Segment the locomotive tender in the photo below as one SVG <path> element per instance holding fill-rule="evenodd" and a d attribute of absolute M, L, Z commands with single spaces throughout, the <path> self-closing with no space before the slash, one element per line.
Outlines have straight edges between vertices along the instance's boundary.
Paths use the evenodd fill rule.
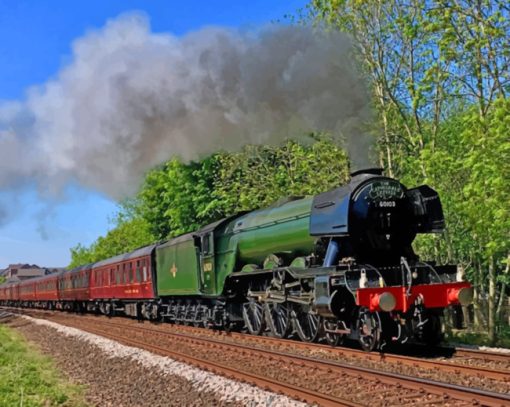
<path fill-rule="evenodd" d="M 409 190 L 396 180 L 383 176 L 380 168 L 354 172 L 348 184 L 313 197 L 287 198 L 267 208 L 229 217 L 187 234 L 119 256 L 55 275 L 0 286 L 0 304 L 7 305 L 100 312 L 108 315 L 123 314 L 135 317 L 226 329 L 244 329 L 255 335 L 268 331 L 272 336 L 283 338 L 295 333 L 302 341 L 314 341 L 322 337 L 334 346 L 346 338 L 358 340 L 364 350 L 380 349 L 385 343 L 414 341 L 435 344 L 441 340 L 442 330 L 440 317 L 446 307 L 470 304 L 473 290 L 454 265 L 437 265 L 420 261 L 411 247 L 417 233 L 437 233 L 444 229 L 444 219 L 440 201 L 436 192 L 426 185 Z"/>

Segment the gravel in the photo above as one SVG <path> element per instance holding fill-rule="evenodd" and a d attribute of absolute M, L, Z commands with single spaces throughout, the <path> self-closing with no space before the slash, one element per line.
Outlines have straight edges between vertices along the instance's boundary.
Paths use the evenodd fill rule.
<path fill-rule="evenodd" d="M 168 358 L 156 355 L 144 350 L 123 345 L 111 340 L 73 328 L 64 326 L 50 321 L 23 316 L 27 324 L 18 319 L 15 323 L 20 331 L 30 340 L 38 343 L 43 351 L 54 356 L 60 368 L 78 382 L 88 385 L 87 399 L 91 404 L 99 406 L 233 406 L 293 406 L 300 407 L 306 405 L 286 397 L 259 388 L 222 377 Z M 55 331 L 63 334 L 55 336 Z"/>
<path fill-rule="evenodd" d="M 506 354 L 510 354 L 510 349 L 506 348 L 491 347 L 485 346 L 471 345 L 459 343 L 451 343 L 451 345 L 457 348 L 462 348 L 490 352 Z"/>

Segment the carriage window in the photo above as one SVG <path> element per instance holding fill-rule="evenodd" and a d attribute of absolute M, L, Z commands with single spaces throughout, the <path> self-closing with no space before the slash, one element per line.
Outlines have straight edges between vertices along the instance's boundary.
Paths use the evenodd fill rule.
<path fill-rule="evenodd" d="M 146 261 L 147 260 L 143 259 L 141 265 L 142 263 L 143 273 L 143 280 L 144 282 L 148 281 L 148 274 L 146 265 Z"/>
<path fill-rule="evenodd" d="M 142 275 L 141 270 L 139 266 L 139 262 L 137 262 L 136 275 L 136 280 L 137 282 L 141 282 L 142 280 Z"/>

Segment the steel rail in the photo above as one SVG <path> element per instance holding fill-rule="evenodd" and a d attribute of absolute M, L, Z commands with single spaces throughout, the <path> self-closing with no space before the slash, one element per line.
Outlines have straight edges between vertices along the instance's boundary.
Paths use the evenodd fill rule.
<path fill-rule="evenodd" d="M 305 350 L 312 351 L 322 350 L 330 354 L 342 356 L 350 356 L 370 361 L 379 362 L 399 363 L 407 366 L 418 367 L 434 370 L 439 369 L 443 371 L 493 379 L 505 382 L 510 382 L 510 370 L 500 370 L 469 365 L 455 364 L 454 362 L 425 359 L 416 357 L 387 353 L 366 352 L 360 350 L 343 347 L 334 347 L 327 345 L 303 342 L 286 339 L 280 339 L 264 336 L 257 336 L 233 332 L 225 334 L 220 331 L 216 335 L 220 337 L 224 336 L 257 342 L 261 344 L 274 344 L 278 346 L 282 345 Z M 173 326 L 184 331 L 196 332 L 198 334 L 203 333 L 204 328 L 198 328 L 180 325 Z M 492 361 L 496 360 L 510 362 L 510 355 L 504 357 L 500 354 L 495 355 L 501 358 L 488 359 Z M 485 352 L 476 352 L 480 359 L 483 359 L 482 354 Z M 471 352 L 467 352 L 466 356 L 470 357 Z M 487 356 L 492 357 L 492 352 Z M 162 329 L 161 332 L 169 332 Z M 211 329 L 205 332 L 211 333 Z M 451 348 L 442 348 L 450 350 Z"/>
<path fill-rule="evenodd" d="M 444 397 L 446 395 L 458 400 L 470 403 L 475 402 L 488 406 L 501 406 L 510 405 L 510 396 L 505 394 L 476 389 L 463 386 L 444 383 L 428 379 L 418 378 L 400 374 L 386 372 L 375 369 L 354 366 L 347 364 L 308 357 L 300 355 L 257 348 L 245 345 L 227 343 L 216 339 L 198 337 L 181 333 L 172 333 L 151 328 L 131 325 L 131 329 L 154 334 L 158 336 L 174 337 L 181 341 L 185 340 L 192 343 L 212 344 L 236 352 L 243 350 L 261 357 L 281 359 L 285 363 L 299 363 L 304 367 L 317 368 L 326 370 L 330 373 L 339 373 L 366 378 L 392 386 L 400 386 L 421 392 L 425 391 L 429 393 Z M 148 344 L 123 336 L 116 336 L 95 327 L 90 329 L 97 331 L 100 336 L 111 335 L 115 340 L 136 341 L 140 347 Z M 126 324 L 101 321 L 106 330 L 116 327 L 126 332 Z M 177 356 L 191 358 L 207 364 L 215 363 L 174 352 L 164 348 L 159 348 L 166 352 L 170 352 Z M 303 395 L 301 399 L 309 402 L 311 395 Z M 232 368 L 217 364 L 221 367 L 226 367 L 232 374 Z M 279 382 L 280 387 L 285 384 Z M 314 393 L 314 398 L 318 395 Z"/>
<path fill-rule="evenodd" d="M 279 345 L 291 345 L 295 348 L 310 350 L 323 350 L 343 356 L 353 356 L 376 361 L 396 362 L 412 366 L 422 365 L 422 367 L 439 368 L 443 368 L 448 371 L 465 373 L 467 374 L 493 378 L 497 380 L 509 381 L 510 370 L 497 370 L 489 368 L 463 365 L 457 365 L 451 362 L 432 360 L 393 353 L 379 352 L 367 352 L 342 346 L 338 346 L 334 347 L 329 345 L 302 342 L 291 339 L 285 339 L 275 338 L 268 336 L 258 336 L 236 332 L 227 332 L 176 324 L 167 324 L 166 327 L 171 327 L 175 329 L 193 332 L 200 334 L 206 333 L 210 335 L 225 336 L 263 343 L 273 343 Z M 502 353 L 465 348 L 439 347 L 436 350 L 443 353 L 449 353 L 459 358 L 470 358 L 495 362 L 506 362 L 510 365 L 510 353 Z M 28 311 L 38 313 L 56 315 L 65 315 L 60 312 L 37 309 L 31 309 Z M 0 307 L 0 309 L 7 309 L 11 312 L 20 313 L 27 310 L 8 307 Z M 93 318 L 107 318 L 106 316 L 98 315 L 88 315 L 87 313 L 86 317 Z M 422 346 L 416 345 L 424 350 L 429 350 Z M 154 322 L 152 326 L 158 326 Z"/>
<path fill-rule="evenodd" d="M 205 332 L 210 335 L 223 336 L 256 342 L 263 344 L 274 344 L 278 346 L 289 346 L 300 349 L 311 351 L 321 350 L 334 355 L 354 357 L 375 362 L 381 362 L 398 363 L 409 366 L 430 369 L 439 369 L 448 372 L 492 379 L 505 382 L 510 382 L 510 370 L 504 370 L 470 365 L 456 364 L 454 360 L 450 361 L 440 361 L 390 353 L 365 352 L 357 349 L 353 349 L 345 347 L 334 347 L 327 345 L 297 341 L 289 339 L 280 339 L 267 336 L 257 336 L 235 332 L 225 333 L 222 331 L 214 331 L 209 329 L 186 326 L 182 325 L 171 325 L 167 325 L 182 331 L 194 332 L 199 335 Z M 453 353 L 460 358 L 464 357 L 482 360 L 504 362 L 510 363 L 510 354 L 482 351 L 463 348 L 454 348 L 445 347 L 437 349 L 440 351 Z M 40 310 L 30 310 L 44 314 L 49 312 L 53 315 L 62 315 L 60 312 L 56 313 L 52 311 Z M 86 317 L 93 318 L 107 318 L 103 316 L 96 316 L 86 315 Z M 156 327 L 159 325 L 152 325 Z"/>

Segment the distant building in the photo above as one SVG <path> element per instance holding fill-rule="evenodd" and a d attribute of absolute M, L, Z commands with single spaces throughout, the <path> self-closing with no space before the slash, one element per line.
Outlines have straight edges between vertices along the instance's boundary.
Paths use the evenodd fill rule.
<path fill-rule="evenodd" d="M 24 264 L 11 264 L 5 269 L 0 271 L 0 275 L 6 277 L 6 282 L 13 282 L 20 281 L 32 278 L 59 272 L 65 270 L 64 268 L 46 267 L 40 267 L 36 265 Z"/>

